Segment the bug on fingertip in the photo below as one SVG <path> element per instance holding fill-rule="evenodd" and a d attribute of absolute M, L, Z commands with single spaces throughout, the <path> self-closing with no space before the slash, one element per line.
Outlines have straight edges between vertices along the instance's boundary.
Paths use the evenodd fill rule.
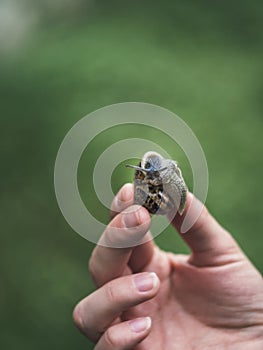
<path fill-rule="evenodd" d="M 183 213 L 186 205 L 187 191 L 188 191 L 180 169 L 176 161 L 164 158 L 159 154 L 150 150 L 149 152 L 145 153 L 138 165 L 132 165 L 128 164 L 125 166 L 135 169 L 134 186 L 134 204 L 142 205 L 144 207 L 152 214 L 160 215 L 164 215 L 175 209 L 181 216 Z"/>

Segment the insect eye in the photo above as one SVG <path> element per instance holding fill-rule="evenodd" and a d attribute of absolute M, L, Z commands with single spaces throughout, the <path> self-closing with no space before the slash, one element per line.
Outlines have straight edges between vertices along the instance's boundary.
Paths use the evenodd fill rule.
<path fill-rule="evenodd" d="M 145 169 L 150 169 L 151 167 L 151 166 L 150 162 L 146 162 L 145 165 Z"/>

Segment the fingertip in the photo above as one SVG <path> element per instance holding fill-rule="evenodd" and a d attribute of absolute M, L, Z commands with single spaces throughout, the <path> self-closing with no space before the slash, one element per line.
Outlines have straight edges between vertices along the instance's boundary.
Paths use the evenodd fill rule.
<path fill-rule="evenodd" d="M 132 332 L 139 333 L 143 332 L 148 331 L 151 329 L 152 322 L 151 317 L 143 317 L 135 319 L 129 321 L 129 325 Z"/>
<path fill-rule="evenodd" d="M 127 183 L 120 189 L 119 193 L 119 197 L 118 199 L 123 202 L 128 202 L 133 199 L 133 194 L 134 188 L 132 183 Z"/>
<path fill-rule="evenodd" d="M 118 192 L 113 200 L 111 207 L 111 214 L 110 212 L 111 218 L 112 218 L 124 210 L 129 206 L 133 204 L 133 200 L 134 196 L 133 191 L 133 184 L 129 183 L 126 183 Z"/>
<path fill-rule="evenodd" d="M 151 218 L 149 213 L 147 209 L 141 206 L 138 208 L 140 208 L 138 212 L 139 220 L 139 225 L 143 224 L 147 222 L 151 223 Z"/>
<path fill-rule="evenodd" d="M 159 289 L 160 285 L 160 281 L 159 278 L 155 272 L 151 272 L 151 274 L 153 278 L 153 288 L 155 289 Z"/>
<path fill-rule="evenodd" d="M 160 281 L 156 273 L 154 272 L 142 272 L 137 274 L 133 275 L 133 281 L 137 291 L 141 294 L 141 292 L 144 296 L 146 294 L 150 298 L 151 298 L 156 295 L 159 289 L 160 285 Z"/>
<path fill-rule="evenodd" d="M 139 225 L 140 224 L 140 220 L 139 207 L 135 206 L 132 206 L 128 208 L 122 213 L 122 223 L 124 227 L 129 228 L 135 227 Z"/>
<path fill-rule="evenodd" d="M 72 314 L 72 318 L 75 325 L 78 329 L 82 331 L 83 327 L 83 320 L 81 315 L 80 308 L 79 304 L 77 304 L 74 308 Z"/>
<path fill-rule="evenodd" d="M 146 210 L 140 206 L 136 205 L 132 205 L 114 217 L 114 218 L 107 227 L 104 233 L 101 237 L 98 243 L 100 245 L 112 248 L 126 248 L 136 246 L 142 243 L 142 239 L 148 231 L 151 223 L 150 217 Z"/>
<path fill-rule="evenodd" d="M 122 216 L 122 220 L 124 227 L 131 228 L 147 224 L 150 225 L 151 218 L 148 212 L 144 207 L 137 205 L 132 205 L 123 212 Z"/>
<path fill-rule="evenodd" d="M 96 350 L 115 349 L 122 350 L 129 349 L 133 349 L 146 338 L 150 334 L 152 322 L 150 317 L 142 317 L 130 320 L 113 326 L 108 329 L 103 335 L 98 343 L 95 348 Z"/>

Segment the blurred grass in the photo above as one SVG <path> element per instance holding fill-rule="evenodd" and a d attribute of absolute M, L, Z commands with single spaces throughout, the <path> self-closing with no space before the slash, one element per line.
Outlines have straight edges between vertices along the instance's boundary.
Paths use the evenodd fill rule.
<path fill-rule="evenodd" d="M 87 262 L 93 245 L 76 235 L 64 220 L 56 204 L 53 187 L 53 169 L 57 150 L 65 134 L 75 122 L 88 113 L 105 105 L 126 101 L 143 101 L 166 107 L 183 118 L 197 135 L 206 155 L 209 167 L 210 183 L 207 205 L 220 222 L 227 227 L 259 270 L 263 273 L 262 200 L 263 106 L 262 102 L 263 84 L 262 79 L 263 37 L 262 28 L 263 4 L 259 1 L 223 1 L 219 2 L 199 1 L 103 1 L 84 2 L 74 11 L 53 11 L 51 7 L 43 7 L 43 2 L 27 2 L 42 16 L 19 45 L 6 49 L 2 46 L 0 58 L 1 126 L 1 219 L 2 224 L 0 266 L 2 285 L 0 292 L 1 324 L 1 348 L 76 349 L 93 348 L 74 328 L 71 321 L 71 312 L 75 302 L 88 294 L 93 288 L 87 269 Z M 112 130 L 93 142 L 82 157 L 79 174 L 80 189 L 88 205 L 89 188 L 84 182 L 91 174 L 92 165 L 105 146 L 120 138 L 120 130 Z M 189 251 L 172 230 L 168 229 L 156 240 L 161 247 L 178 252 Z M 116 191 L 130 175 L 119 167 L 111 180 Z M 148 135 L 171 148 L 170 141 L 148 129 Z M 95 201 L 93 209 L 103 220 L 107 220 L 107 212 Z M 186 178 L 191 184 L 191 174 L 182 157 Z M 137 137 L 145 134 L 145 130 L 129 130 Z M 13 40 L 6 35 L 5 41 Z"/>

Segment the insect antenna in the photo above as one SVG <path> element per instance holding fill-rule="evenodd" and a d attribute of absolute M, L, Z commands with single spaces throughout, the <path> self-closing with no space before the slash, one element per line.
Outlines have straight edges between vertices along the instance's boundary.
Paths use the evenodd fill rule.
<path fill-rule="evenodd" d="M 128 167 L 138 170 L 148 172 L 150 171 L 147 169 L 145 169 L 141 167 L 133 165 L 127 164 L 124 166 Z"/>

